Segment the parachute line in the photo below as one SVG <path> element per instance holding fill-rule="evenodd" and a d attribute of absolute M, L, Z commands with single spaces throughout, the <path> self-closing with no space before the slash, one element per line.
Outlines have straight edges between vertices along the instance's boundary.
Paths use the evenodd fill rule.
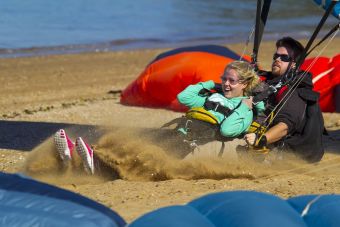
<path fill-rule="evenodd" d="M 255 27 L 254 26 L 251 30 L 251 31 L 246 41 L 246 43 L 241 56 L 240 56 L 239 60 L 242 60 L 246 52 L 249 45 L 250 40 L 253 35 L 254 31 L 255 31 Z"/>
<path fill-rule="evenodd" d="M 301 65 L 305 59 L 309 50 L 311 46 L 318 34 L 334 7 L 337 2 L 337 0 L 333 0 L 328 8 L 324 14 L 314 32 L 308 42 L 305 48 L 303 53 L 300 58 L 297 62 L 297 66 L 296 69 L 298 69 Z"/>
<path fill-rule="evenodd" d="M 321 40 L 309 51 L 308 52 L 305 57 L 306 57 L 318 46 L 322 43 L 331 35 L 335 32 L 339 30 L 340 28 L 340 23 L 339 23 L 334 27 L 326 34 L 322 40 Z"/>

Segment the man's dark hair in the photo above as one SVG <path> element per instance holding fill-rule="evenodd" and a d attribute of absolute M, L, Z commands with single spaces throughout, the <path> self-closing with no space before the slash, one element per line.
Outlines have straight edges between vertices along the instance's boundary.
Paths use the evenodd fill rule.
<path fill-rule="evenodd" d="M 292 58 L 292 60 L 296 62 L 296 60 L 300 58 L 304 51 L 304 48 L 302 44 L 298 41 L 290 37 L 283 37 L 276 42 L 276 48 L 283 47 L 285 47 L 286 48 L 288 52 L 290 57 Z"/>

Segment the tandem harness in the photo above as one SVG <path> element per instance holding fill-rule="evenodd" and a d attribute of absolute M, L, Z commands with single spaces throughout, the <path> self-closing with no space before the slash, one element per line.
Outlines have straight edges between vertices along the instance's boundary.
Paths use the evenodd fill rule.
<path fill-rule="evenodd" d="M 255 119 L 248 130 L 248 133 L 255 133 L 256 137 L 255 144 L 247 148 L 254 154 L 267 154 L 271 150 L 267 146 L 267 142 L 266 138 L 264 134 L 265 134 L 268 128 L 272 123 L 275 117 L 276 111 L 279 105 L 274 106 L 266 105 L 267 110 L 271 110 L 264 119 Z M 283 92 L 284 94 L 286 89 L 291 86 L 291 84 L 295 82 L 295 76 L 293 75 L 291 70 L 288 70 L 279 81 L 274 84 L 269 85 L 263 90 L 259 93 L 254 95 L 253 101 L 255 104 L 261 101 L 268 101 L 269 97 L 274 96 L 276 100 L 281 98 Z M 267 72 L 261 72 L 264 73 L 268 76 Z"/>
<path fill-rule="evenodd" d="M 264 135 L 282 108 L 294 92 L 306 103 L 305 110 L 302 117 L 302 120 L 299 125 L 296 125 L 296 129 L 280 141 L 279 140 L 275 147 L 279 150 L 290 150 L 297 154 L 307 161 L 312 162 L 319 161 L 323 155 L 322 135 L 324 130 L 324 126 L 323 119 L 319 104 L 318 105 L 319 94 L 313 91 L 311 86 L 307 81 L 303 82 L 304 78 L 309 74 L 305 72 L 301 72 L 283 84 L 283 86 L 275 92 L 271 92 L 274 94 L 277 103 L 264 121 L 256 126 L 252 124 L 251 128 L 256 135 L 255 145 L 251 146 L 250 149 L 258 153 L 268 153 L 269 151 L 266 146 L 266 139 Z"/>
<path fill-rule="evenodd" d="M 215 93 L 207 89 L 203 88 L 199 93 L 200 96 L 206 97 L 205 102 L 202 107 L 194 107 L 187 111 L 185 116 L 184 117 L 186 120 L 190 122 L 197 121 L 201 122 L 202 124 L 206 124 L 215 131 L 216 131 L 216 139 L 221 141 L 224 137 L 220 134 L 220 127 L 224 121 L 225 120 L 238 108 L 239 108 L 242 103 L 242 101 L 239 102 L 235 108 L 231 109 L 225 106 L 221 105 L 221 103 L 212 101 L 208 99 L 209 97 Z M 219 122 L 215 115 L 208 111 L 212 111 L 217 112 L 223 115 L 224 116 L 223 121 Z M 217 86 L 216 91 L 216 92 L 220 92 L 222 88 L 218 87 Z M 188 123 L 184 124 L 188 126 Z M 188 130 L 185 130 L 187 127 L 183 130 L 186 131 Z"/>
<path fill-rule="evenodd" d="M 194 107 L 187 111 L 185 115 L 181 119 L 180 123 L 177 128 L 177 130 L 185 143 L 189 144 L 190 148 L 194 152 L 195 149 L 199 149 L 199 146 L 213 141 L 217 141 L 221 142 L 221 147 L 218 156 L 222 156 L 225 146 L 225 142 L 230 140 L 232 138 L 223 137 L 220 132 L 220 128 L 223 122 L 242 104 L 242 101 L 239 102 L 235 108 L 231 109 L 220 104 L 220 103 L 212 101 L 208 99 L 213 93 L 206 89 L 202 89 L 201 96 L 203 91 L 205 97 L 206 95 L 206 100 L 203 107 Z M 211 110 L 220 113 L 224 116 L 223 120 L 221 122 L 209 111 Z"/>
<path fill-rule="evenodd" d="M 223 122 L 241 105 L 242 101 L 233 109 L 230 109 L 215 102 L 207 100 L 203 107 L 194 107 L 187 111 L 184 117 L 183 117 L 185 122 L 184 126 L 178 130 L 184 134 L 191 134 L 190 139 L 194 140 L 198 140 L 203 138 L 207 139 L 207 134 L 209 135 L 210 140 L 226 141 L 228 139 L 220 134 L 220 127 Z M 218 120 L 209 110 L 214 110 L 212 111 L 218 112 L 224 115 L 224 119 L 220 122 Z M 207 130 L 211 133 L 206 133 Z M 197 127 L 193 126 L 197 124 Z"/>
<path fill-rule="evenodd" d="M 218 112 L 224 115 L 224 119 L 220 124 L 222 124 L 225 119 L 229 117 L 234 111 L 235 109 L 239 108 L 242 102 L 241 100 L 238 105 L 233 109 L 231 109 L 227 107 L 223 106 L 219 103 L 211 101 L 207 99 L 206 100 L 203 107 L 207 110 L 212 110 L 216 112 Z"/>

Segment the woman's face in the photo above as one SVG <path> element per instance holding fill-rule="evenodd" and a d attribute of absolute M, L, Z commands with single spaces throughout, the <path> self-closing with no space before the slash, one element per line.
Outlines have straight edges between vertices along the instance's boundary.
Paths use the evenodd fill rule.
<path fill-rule="evenodd" d="M 247 86 L 247 84 L 240 80 L 239 79 L 237 72 L 233 69 L 227 69 L 224 74 L 221 78 L 222 82 L 222 87 L 224 95 L 227 98 L 231 98 L 235 97 L 244 96 L 244 90 Z"/>

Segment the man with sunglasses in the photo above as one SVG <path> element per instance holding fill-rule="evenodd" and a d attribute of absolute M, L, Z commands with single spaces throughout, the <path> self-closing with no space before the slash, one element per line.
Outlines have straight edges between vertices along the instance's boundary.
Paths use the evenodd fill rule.
<path fill-rule="evenodd" d="M 274 90 L 267 98 L 267 115 L 273 111 L 275 116 L 264 135 L 260 138 L 258 134 L 252 133 L 246 134 L 244 138 L 249 145 L 261 146 L 278 147 L 290 150 L 297 154 L 308 161 L 312 162 L 319 161 L 322 157 L 324 152 L 322 143 L 323 120 L 318 103 L 318 94 L 312 90 L 313 86 L 311 75 L 301 71 L 295 70 L 297 60 L 302 56 L 304 49 L 301 43 L 290 37 L 284 37 L 276 42 L 276 51 L 273 56 L 272 71 L 265 74 L 266 83 Z M 303 78 L 296 89 L 293 89 L 295 81 L 303 76 Z M 315 121 L 313 127 L 309 125 L 311 115 Z M 313 109 L 309 108 L 310 102 L 314 104 Z M 311 127 L 308 133 L 308 127 Z"/>

